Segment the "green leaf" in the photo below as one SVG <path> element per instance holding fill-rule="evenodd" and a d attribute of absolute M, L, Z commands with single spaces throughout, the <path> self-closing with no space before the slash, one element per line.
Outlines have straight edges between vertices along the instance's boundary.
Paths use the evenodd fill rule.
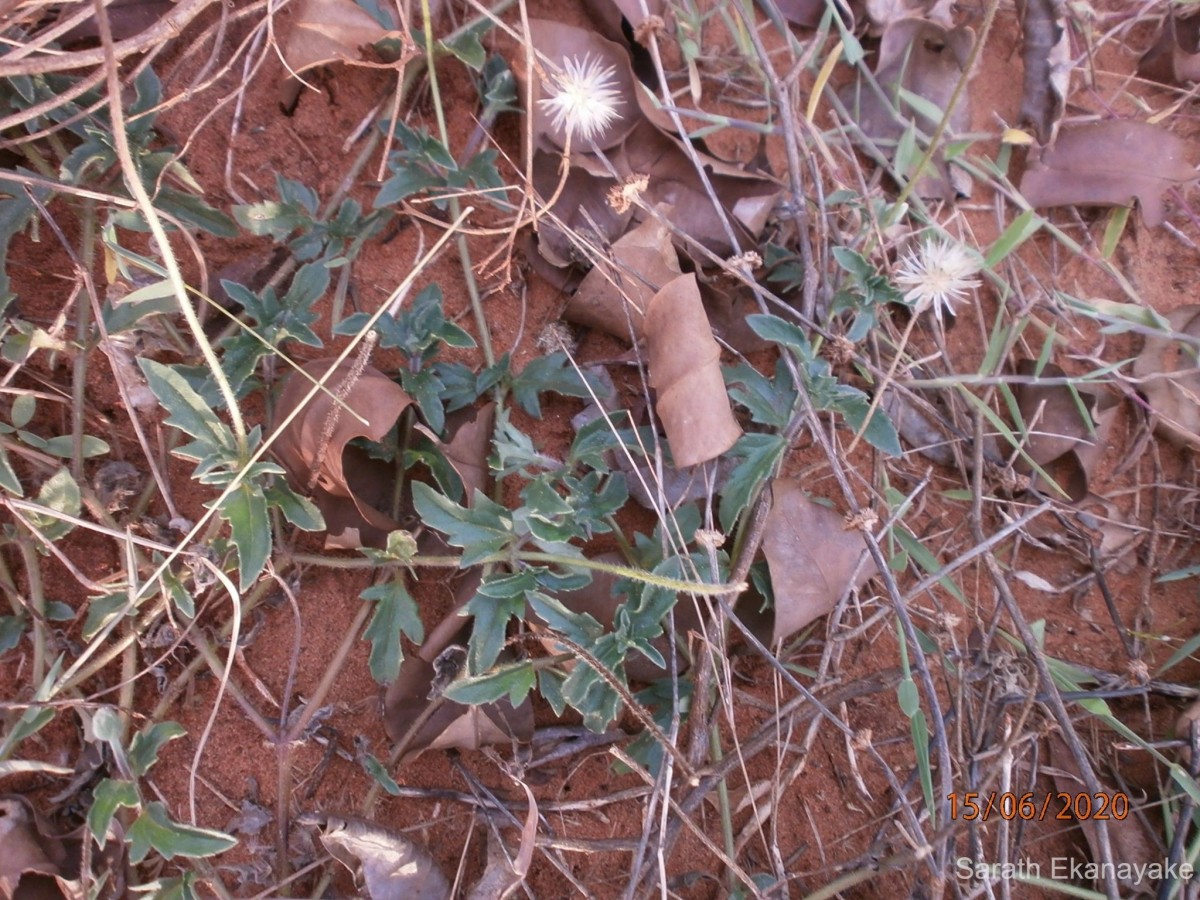
<path fill-rule="evenodd" d="M 121 739 L 123 728 L 120 716 L 112 706 L 105 705 L 98 708 L 95 712 L 92 719 L 92 729 L 95 737 L 115 747 L 122 752 Z"/>
<path fill-rule="evenodd" d="M 773 473 L 787 446 L 785 439 L 779 434 L 750 433 L 742 435 L 728 453 L 730 457 L 743 459 L 731 472 L 727 481 L 721 492 L 719 516 L 722 527 L 726 533 L 731 533 L 735 522 L 752 500 L 759 488 Z"/>
<path fill-rule="evenodd" d="M 469 67 L 477 72 L 481 70 L 486 60 L 486 52 L 480 41 L 480 35 L 492 27 L 490 21 L 484 20 L 475 27 L 466 30 L 453 40 L 448 42 L 439 42 L 444 49 Z"/>
<path fill-rule="evenodd" d="M 96 840 L 100 849 L 104 848 L 107 838 L 107 833 L 113 817 L 119 807 L 134 808 L 140 806 L 140 799 L 135 785 L 131 782 L 106 778 L 93 790 L 93 803 L 87 815 L 88 831 Z"/>
<path fill-rule="evenodd" d="M 399 796 L 401 792 L 400 787 L 380 761 L 370 753 L 363 752 L 359 760 L 364 770 L 388 793 L 394 796 Z"/>
<path fill-rule="evenodd" d="M 418 482 L 412 485 L 414 505 L 419 516 L 425 524 L 446 534 L 450 544 L 465 549 L 459 565 L 464 568 L 478 563 L 490 555 L 499 552 L 514 539 L 512 518 L 508 510 L 492 501 L 476 489 L 473 507 L 465 508 L 452 502 L 424 483 Z"/>
<path fill-rule="evenodd" d="M 536 585 L 532 573 L 527 571 L 514 575 L 491 576 L 483 581 L 478 592 L 466 605 L 466 612 L 475 618 L 469 644 L 469 671 L 476 675 L 484 673 L 494 665 L 505 643 L 507 625 L 510 618 L 523 616 L 526 604 L 526 594 Z"/>
<path fill-rule="evenodd" d="M 398 675 L 403 657 L 400 638 L 402 632 L 419 645 L 424 639 L 423 626 L 416 604 L 398 576 L 384 583 L 370 586 L 359 595 L 362 600 L 376 602 L 375 610 L 363 635 L 371 644 L 369 667 L 372 675 L 379 684 L 386 684 L 395 680 Z"/>
<path fill-rule="evenodd" d="M 24 634 L 26 622 L 26 617 L 22 615 L 0 616 L 0 655 L 17 646 Z"/>
<path fill-rule="evenodd" d="M 136 734 L 131 741 L 128 754 L 131 771 L 140 779 L 157 761 L 159 750 L 168 742 L 186 734 L 185 728 L 171 720 L 152 725 Z"/>
<path fill-rule="evenodd" d="M 139 358 L 138 362 L 152 391 L 169 414 L 166 423 L 179 429 L 207 447 L 234 451 L 236 447 L 231 431 L 217 417 L 210 407 L 188 383 L 181 374 L 172 368 L 146 358 Z"/>
<path fill-rule="evenodd" d="M 47 601 L 44 615 L 48 621 L 73 621 L 75 617 L 75 609 L 66 603 L 61 601 Z"/>
<path fill-rule="evenodd" d="M 6 273 L 9 244 L 13 236 L 23 231 L 37 213 L 37 206 L 26 192 L 24 185 L 14 179 L 10 181 L 0 173 L 0 186 L 8 196 L 0 200 L 0 315 L 4 312 L 14 296 L 10 290 L 10 283 Z M 51 193 L 46 187 L 32 188 L 33 195 L 40 201 L 46 201 Z M 28 171 L 18 167 L 17 173 Z"/>
<path fill-rule="evenodd" d="M 506 696 L 514 708 L 523 702 L 536 681 L 536 672 L 529 660 L 517 663 L 501 666 L 484 674 L 457 679 L 446 688 L 443 696 L 456 702 L 472 705 L 479 705 L 494 702 Z"/>
<path fill-rule="evenodd" d="M 864 439 L 873 446 L 890 456 L 897 457 L 904 455 L 896 428 L 879 406 L 871 413 L 868 399 L 855 389 L 851 389 L 859 396 L 848 396 L 836 403 L 836 408 L 856 432 L 862 430 Z M 869 412 L 871 416 L 864 429 L 864 422 Z"/>
<path fill-rule="evenodd" d="M 85 641 L 89 641 L 98 634 L 113 617 L 125 610 L 128 605 L 129 598 L 126 593 L 115 592 L 104 595 L 90 598 L 88 602 L 88 610 L 82 631 L 82 635 Z"/>
<path fill-rule="evenodd" d="M 904 678 L 897 688 L 897 696 L 900 708 L 904 715 L 911 719 L 920 712 L 920 696 L 914 681 L 910 678 Z"/>
<path fill-rule="evenodd" d="M 155 800 L 147 805 L 144 811 L 129 829 L 126 836 L 129 847 L 129 858 L 132 863 L 141 863 L 152 848 L 167 860 L 180 856 L 193 858 L 210 856 L 224 852 L 237 844 L 236 839 L 217 831 L 180 824 L 171 820 L 164 804 Z"/>
<path fill-rule="evenodd" d="M 277 479 L 263 491 L 269 505 L 277 507 L 289 522 L 304 531 L 317 532 L 325 530 L 326 526 L 319 508 L 310 500 L 297 494 L 282 480 Z"/>
<path fill-rule="evenodd" d="M 0 446 L 0 487 L 19 498 L 24 495 L 23 489 L 18 478 L 9 461 L 7 455 L 2 446 Z"/>
<path fill-rule="evenodd" d="M 82 507 L 81 491 L 65 466 L 43 484 L 37 496 L 37 503 L 47 509 L 69 516 L 78 516 Z M 47 539 L 54 541 L 64 536 L 74 528 L 74 524 L 55 516 L 30 513 L 29 520 Z"/>
<path fill-rule="evenodd" d="M 10 415 L 10 424 L 17 429 L 25 428 L 32 419 L 36 411 L 37 403 L 36 398 L 30 394 L 24 392 L 13 399 Z"/>
<path fill-rule="evenodd" d="M 441 184 L 443 179 L 414 164 L 405 164 L 395 170 L 395 174 L 382 185 L 373 205 L 378 209 L 392 205 L 412 195 Z"/>
<path fill-rule="evenodd" d="M 1027 210 L 1018 216 L 1005 230 L 989 249 L 985 258 L 985 267 L 991 268 L 998 264 L 1019 246 L 1031 237 L 1045 224 L 1045 220 L 1039 216 L 1032 210 Z"/>
<path fill-rule="evenodd" d="M 42 449 L 49 454 L 63 458 L 69 458 L 73 456 L 74 450 L 74 439 L 69 434 L 48 439 Z M 83 435 L 81 439 L 81 454 L 83 459 L 89 459 L 110 453 L 110 447 L 105 441 L 90 435 Z"/>
<path fill-rule="evenodd" d="M 571 366 L 566 354 L 561 350 L 546 356 L 536 357 L 518 374 L 513 377 L 511 385 L 514 399 L 525 411 L 536 418 L 541 418 L 539 394 L 548 391 L 571 397 L 587 397 L 591 395 L 588 386 L 575 368 Z"/>
<path fill-rule="evenodd" d="M 272 538 L 266 498 L 258 485 L 243 482 L 222 503 L 218 513 L 230 523 L 233 543 L 237 549 L 239 562 L 239 589 L 244 592 L 252 585 L 265 566 L 272 549 Z"/>
<path fill-rule="evenodd" d="M 756 334 L 762 338 L 793 350 L 805 361 L 812 359 L 813 355 L 811 344 L 807 336 L 799 326 L 773 315 L 765 314 L 753 314 L 746 317 L 747 323 Z"/>

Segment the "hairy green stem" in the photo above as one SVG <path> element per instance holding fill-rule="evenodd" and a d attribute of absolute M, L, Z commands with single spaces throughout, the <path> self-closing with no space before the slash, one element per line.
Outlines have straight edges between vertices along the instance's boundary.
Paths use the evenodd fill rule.
<path fill-rule="evenodd" d="M 153 204 L 132 156 L 126 125 L 118 66 L 113 49 L 113 36 L 103 0 L 94 0 L 96 20 L 104 52 L 114 151 L 120 163 L 126 184 L 146 222 L 161 256 L 168 280 L 172 287 L 182 315 L 212 375 L 227 409 L 240 458 L 247 452 L 247 432 L 237 401 L 236 395 L 212 346 L 209 342 L 187 295 L 187 287 L 159 215 Z"/>
<path fill-rule="evenodd" d="M 76 294 L 76 323 L 75 336 L 78 347 L 73 367 L 71 423 L 72 444 L 71 475 L 78 484 L 83 478 L 83 450 L 85 399 L 90 344 L 91 318 L 91 305 L 87 298 Z M 95 227 L 95 201 L 86 198 L 82 204 L 82 233 L 79 259 L 86 272 L 85 278 L 90 282 L 90 273 L 94 259 Z"/>
<path fill-rule="evenodd" d="M 582 568 L 636 581 L 659 588 L 704 596 L 737 594 L 745 590 L 748 584 L 720 584 L 690 581 L 662 576 L 632 567 L 579 557 L 533 551 L 522 551 L 514 554 L 500 552 L 489 554 L 476 561 L 475 565 L 490 565 L 515 562 L 537 563 Z M 408 560 L 382 564 L 369 559 L 342 558 L 311 554 L 296 553 L 290 556 L 290 562 L 339 569 L 365 569 L 388 566 L 447 568 L 461 568 L 460 556 L 418 555 Z"/>
<path fill-rule="evenodd" d="M 475 279 L 470 251 L 465 235 L 460 233 L 457 237 L 457 246 L 463 269 L 466 288 L 479 335 L 480 345 L 486 365 L 491 368 L 496 361 L 491 341 L 490 332 Z M 430 88 L 441 141 L 448 153 L 450 145 L 435 64 L 433 40 L 432 18 L 429 0 L 421 0 L 426 60 Z M 449 207 L 452 217 L 459 218 L 460 206 L 457 196 L 450 196 Z"/>

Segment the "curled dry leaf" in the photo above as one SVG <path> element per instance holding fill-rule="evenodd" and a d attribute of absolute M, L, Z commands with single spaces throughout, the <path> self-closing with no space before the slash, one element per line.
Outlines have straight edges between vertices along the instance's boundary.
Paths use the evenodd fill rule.
<path fill-rule="evenodd" d="M 1024 447 L 1029 457 L 1048 474 L 1072 502 L 1080 502 L 1089 495 L 1089 479 L 1102 456 L 1115 419 L 1117 400 L 1110 395 L 1060 384 L 1021 383 L 1014 386 L 1013 393 L 1022 419 L 1025 424 Z M 1036 361 L 1023 359 L 1017 366 L 1018 374 L 1027 378 L 1038 375 Z M 1041 368 L 1040 377 L 1059 379 L 1067 377 L 1063 369 L 1051 363 Z M 1031 486 L 1038 489 L 1039 477 L 1035 472 Z"/>
<path fill-rule="evenodd" d="M 369 900 L 448 900 L 451 896 L 450 883 L 427 852 L 403 836 L 361 819 L 326 816 L 318 837 L 328 852 L 361 880 Z"/>
<path fill-rule="evenodd" d="M 342 362 L 318 392 L 291 422 L 282 428 L 273 448 L 276 458 L 286 470 L 293 488 L 312 497 L 324 516 L 327 527 L 326 548 L 385 547 L 387 534 L 401 526 L 381 510 L 390 508 L 395 480 L 395 467 L 349 444 L 355 437 L 381 442 L 404 410 L 413 402 L 406 391 L 370 365 L 355 379 L 353 362 Z M 281 420 L 297 408 L 334 361 L 329 358 L 305 362 L 302 373 L 292 372 L 284 380 L 276 405 L 276 417 Z"/>
<path fill-rule="evenodd" d="M 905 442 L 916 452 L 939 465 L 954 466 L 956 459 L 952 444 L 960 439 L 951 437 L 942 420 L 940 413 L 933 404 L 924 402 L 922 397 L 908 395 L 892 386 L 885 390 L 881 408 Z"/>
<path fill-rule="evenodd" d="M 666 18 L 666 3 L 662 0 L 584 0 L 583 5 L 589 16 L 603 35 L 613 41 L 622 42 L 626 40 L 624 27 L 628 27 L 635 40 L 645 43 L 643 25 L 647 20 L 663 22 Z"/>
<path fill-rule="evenodd" d="M 864 0 L 865 12 L 873 30 L 884 30 L 894 22 L 900 19 L 910 17 L 921 17 L 949 28 L 953 26 L 952 8 L 955 0 Z"/>
<path fill-rule="evenodd" d="M 1038 208 L 1072 205 L 1123 206 L 1137 198 L 1147 225 L 1156 227 L 1165 220 L 1164 193 L 1174 186 L 1181 186 L 1195 179 L 1194 169 L 1186 160 L 1187 142 L 1164 129 L 1147 123 L 1128 120 L 1111 120 L 1102 122 L 1062 126 L 1053 145 L 1030 154 L 1030 162 L 1020 182 L 1020 191 L 1031 205 Z"/>
<path fill-rule="evenodd" d="M 541 256 L 554 266 L 561 268 L 577 264 L 588 264 L 625 231 L 632 217 L 632 211 L 618 212 L 607 202 L 608 193 L 619 182 L 605 175 L 594 175 L 580 166 L 571 166 L 565 181 L 560 178 L 560 155 L 539 150 L 534 153 L 534 186 L 539 196 L 548 201 L 557 194 L 557 198 L 550 208 L 550 215 L 542 218 L 538 227 L 538 250 Z"/>
<path fill-rule="evenodd" d="M 645 328 L 650 382 L 657 392 L 656 408 L 668 440 L 676 467 L 683 468 L 716 458 L 732 447 L 742 432 L 734 418 L 720 368 L 720 348 L 713 337 L 702 303 L 695 275 L 690 273 L 675 278 L 652 297 L 645 319 Z"/>
<path fill-rule="evenodd" d="M 639 90 L 636 96 L 645 119 L 636 126 L 625 141 L 621 173 L 648 175 L 648 184 L 641 196 L 646 206 L 659 209 L 676 229 L 718 256 L 725 257 L 754 245 L 779 197 L 781 187 L 775 179 L 720 160 L 705 151 L 702 144 L 694 148 L 697 158 L 704 169 L 716 200 L 709 193 L 678 136 L 670 131 L 671 123 L 646 92 Z M 693 253 L 686 241 L 680 241 L 682 250 Z M 725 226 L 726 221 L 734 233 L 735 246 Z M 698 266 L 707 264 L 707 259 L 697 258 Z"/>
<path fill-rule="evenodd" d="M 1172 7 L 1164 14 L 1162 29 L 1158 40 L 1148 49 L 1139 62 L 1137 72 L 1143 78 L 1169 84 L 1183 84 L 1200 81 L 1200 15 L 1193 13 L 1189 16 L 1182 10 Z"/>
<path fill-rule="evenodd" d="M 428 749 L 474 749 L 491 744 L 511 744 L 514 740 L 524 743 L 531 741 L 534 727 L 532 705 L 528 698 L 516 709 L 505 699 L 487 705 L 469 706 L 441 697 L 435 686 L 444 687 L 457 676 L 459 668 L 465 664 L 465 648 L 470 637 L 471 621 L 460 616 L 460 612 L 475 594 L 481 579 L 478 571 L 465 574 L 455 593 L 458 601 L 446 617 L 436 626 L 415 654 L 406 654 L 397 678 L 388 688 L 385 698 L 385 727 L 394 742 L 405 741 L 405 752 L 408 759 Z M 457 668 L 447 665 L 452 659 L 458 662 Z M 508 658 L 502 654 L 501 663 Z"/>
<path fill-rule="evenodd" d="M 113 0 L 106 8 L 113 40 L 121 41 L 138 35 L 156 23 L 175 6 L 171 0 Z M 58 39 L 64 47 L 86 40 L 99 40 L 99 28 L 94 15 L 65 33 Z M 80 6 L 73 4 L 66 4 L 58 18 L 63 19 L 76 13 Z"/>
<path fill-rule="evenodd" d="M 1166 335 L 1150 335 L 1146 337 L 1142 350 L 1134 362 L 1133 373 L 1153 412 L 1156 431 L 1177 445 L 1200 448 L 1200 334 L 1200 305 L 1186 305 L 1172 311 L 1165 316 L 1171 328 L 1186 339 L 1182 340 Z"/>
<path fill-rule="evenodd" d="M 527 783 L 517 780 L 526 795 L 528 809 L 521 833 L 520 843 L 515 856 L 511 856 L 499 836 L 499 828 L 494 825 L 488 832 L 487 861 L 485 871 L 468 896 L 468 900 L 504 900 L 513 894 L 526 878 L 533 858 L 538 822 L 538 804 Z"/>
<path fill-rule="evenodd" d="M 814 28 L 819 25 L 829 5 L 827 0 L 775 0 L 776 6 L 788 22 L 801 27 Z M 833 0 L 834 7 L 841 15 L 846 26 L 852 26 L 854 21 L 854 12 L 844 0 Z"/>
<path fill-rule="evenodd" d="M 1038 141 L 1044 145 L 1052 143 L 1064 110 L 1072 64 L 1068 34 L 1065 24 L 1065 7 L 1053 0 L 1024 0 L 1021 18 L 1023 37 L 1024 80 L 1019 120 L 1033 125 Z"/>
<path fill-rule="evenodd" d="M 889 155 L 894 156 L 896 146 L 912 122 L 928 136 L 936 129 L 940 120 L 929 118 L 902 97 L 905 92 L 920 97 L 944 113 L 960 80 L 968 75 L 966 70 L 974 40 L 974 31 L 966 27 L 948 28 L 920 17 L 894 20 L 884 31 L 874 74 L 888 100 L 882 99 L 862 77 L 841 89 L 840 95 L 867 138 L 890 145 Z M 935 158 L 936 172 L 922 175 L 915 189 L 920 197 L 950 200 L 969 193 L 970 180 L 950 168 L 940 151 Z M 970 125 L 970 111 L 967 92 L 963 91 L 950 114 L 946 136 L 967 131 Z M 901 172 L 907 178 L 911 173 Z"/>
<path fill-rule="evenodd" d="M 1111 816 L 1105 818 L 1114 867 L 1122 897 L 1154 896 L 1154 891 L 1150 879 L 1126 877 L 1123 872 L 1146 872 L 1149 867 L 1163 864 L 1163 855 L 1142 826 L 1142 818 L 1136 815 L 1129 815 L 1121 819 Z M 1055 734 L 1050 737 L 1050 759 L 1056 791 L 1073 796 L 1087 790 L 1074 756 L 1061 737 Z M 1097 818 L 1090 816 L 1079 821 L 1093 862 L 1101 862 L 1099 826 Z M 1101 788 L 1111 798 L 1116 792 L 1112 785 L 1101 784 Z"/>
<path fill-rule="evenodd" d="M 598 261 L 585 277 L 564 311 L 564 318 L 573 323 L 596 329 L 626 340 L 640 341 L 643 335 L 643 320 L 653 296 L 669 282 L 681 274 L 678 259 L 667 228 L 657 218 L 651 218 L 625 234 L 612 245 L 609 259 Z"/>
<path fill-rule="evenodd" d="M 763 550 L 770 570 L 774 594 L 774 617 L 770 623 L 752 623 L 772 644 L 791 635 L 833 610 L 842 595 L 852 588 L 860 588 L 877 570 L 869 556 L 861 563 L 867 545 L 861 533 L 847 529 L 843 517 L 833 510 L 810 500 L 797 481 L 778 479 L 771 488 L 771 503 L 764 530 Z"/>
<path fill-rule="evenodd" d="M 334 62 L 353 62 L 362 59 L 361 48 L 382 40 L 391 33 L 361 6 L 351 0 L 303 0 L 297 8 L 290 32 L 282 48 L 282 56 L 290 72 L 280 91 L 280 102 L 287 110 L 294 106 L 301 86 L 294 76 L 316 66 Z M 431 5 L 435 10 L 441 5 L 435 0 Z"/>
<path fill-rule="evenodd" d="M 18 795 L 0 796 L 0 900 L 20 900 L 25 897 L 46 900 L 82 898 L 83 894 L 78 879 L 79 841 L 52 837 L 47 834 L 27 801 Z"/>

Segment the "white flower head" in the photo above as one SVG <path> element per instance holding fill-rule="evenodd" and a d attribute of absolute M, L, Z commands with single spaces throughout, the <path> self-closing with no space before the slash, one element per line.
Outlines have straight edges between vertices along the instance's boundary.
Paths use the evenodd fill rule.
<path fill-rule="evenodd" d="M 593 58 L 590 53 L 581 58 L 571 57 L 563 59 L 562 71 L 551 76 L 548 88 L 551 95 L 539 101 L 542 107 L 552 118 L 552 124 L 567 133 L 569 139 L 576 135 L 586 142 L 592 140 L 620 116 L 617 109 L 623 102 L 619 91 L 615 86 L 616 69 L 614 65 L 603 66 L 603 57 Z"/>
<path fill-rule="evenodd" d="M 927 239 L 918 250 L 910 251 L 901 262 L 895 276 L 898 287 L 906 292 L 903 299 L 918 314 L 931 308 L 940 323 L 944 312 L 954 313 L 954 305 L 968 300 L 970 291 L 981 284 L 975 276 L 981 269 L 980 263 L 960 244 L 944 238 Z"/>

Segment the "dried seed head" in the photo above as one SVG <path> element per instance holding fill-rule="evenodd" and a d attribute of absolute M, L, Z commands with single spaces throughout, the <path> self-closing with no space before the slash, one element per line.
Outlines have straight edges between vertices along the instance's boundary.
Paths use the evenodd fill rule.
<path fill-rule="evenodd" d="M 834 366 L 845 366 L 855 359 L 856 344 L 844 335 L 835 335 L 826 346 L 826 356 Z"/>
<path fill-rule="evenodd" d="M 607 203 L 619 214 L 624 214 L 634 205 L 648 186 L 648 175 L 642 174 L 633 174 L 626 177 L 621 184 L 613 186 L 607 194 Z"/>
<path fill-rule="evenodd" d="M 857 513 L 846 518 L 844 528 L 847 530 L 856 530 L 864 532 L 869 532 L 878 524 L 879 518 L 877 513 L 873 510 L 868 508 L 864 508 Z"/>

